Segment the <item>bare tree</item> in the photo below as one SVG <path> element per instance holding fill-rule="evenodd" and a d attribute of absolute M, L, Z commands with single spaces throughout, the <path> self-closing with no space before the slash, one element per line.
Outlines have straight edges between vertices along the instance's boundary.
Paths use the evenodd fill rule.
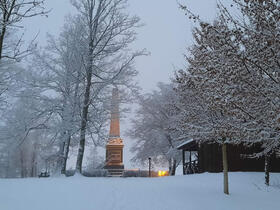
<path fill-rule="evenodd" d="M 30 1 L 26 0 L 1 0 L 0 3 L 0 60 L 3 58 L 19 59 L 22 55 L 26 53 L 26 51 L 21 52 L 22 38 L 21 37 L 15 41 L 8 43 L 8 39 L 11 31 L 23 27 L 19 24 L 26 18 L 33 17 L 39 15 L 44 15 L 48 12 L 45 10 L 44 5 L 45 0 L 34 0 Z"/>
<path fill-rule="evenodd" d="M 178 99 L 176 92 L 172 89 L 174 88 L 173 84 L 168 84 L 158 83 L 158 90 L 140 97 L 138 101 L 139 106 L 136 117 L 132 122 L 132 128 L 128 131 L 128 135 L 134 140 L 135 138 L 134 145 L 130 150 L 135 154 L 132 160 L 144 164 L 150 156 L 153 160 L 153 161 L 163 165 L 168 165 L 169 169 L 170 175 L 175 175 L 176 169 L 181 160 L 181 157 L 177 149 L 180 142 L 181 132 L 176 127 L 178 110 L 176 106 Z"/>
<path fill-rule="evenodd" d="M 6 101 L 6 97 L 5 93 L 13 86 L 13 82 L 14 76 L 21 70 L 15 63 L 19 61 L 30 53 L 32 48 L 35 47 L 33 40 L 28 47 L 24 49 L 24 32 L 20 33 L 21 29 L 23 28 L 22 23 L 24 19 L 34 17 L 40 15 L 46 15 L 48 12 L 44 7 L 45 0 L 1 0 L 0 3 L 0 82 L 0 87 L 1 105 Z"/>
<path fill-rule="evenodd" d="M 134 30 L 138 25 L 139 21 L 139 17 L 131 17 L 124 12 L 127 2 L 126 0 L 73 0 L 72 3 L 77 9 L 83 21 L 83 25 L 86 29 L 85 38 L 86 42 L 84 47 L 87 49 L 87 53 L 84 57 L 85 73 L 85 87 L 83 96 L 80 139 L 80 143 L 76 166 L 76 171 L 81 174 L 85 144 L 86 132 L 89 119 L 89 108 L 92 101 L 91 93 L 98 94 L 105 87 L 112 84 L 125 84 L 124 81 L 136 74 L 136 73 L 132 65 L 135 58 L 143 53 L 142 52 L 130 53 L 128 50 L 128 45 L 135 40 L 135 34 Z"/>
<path fill-rule="evenodd" d="M 48 129 L 48 120 L 50 119 L 52 111 L 47 111 L 42 103 L 38 100 L 38 94 L 34 91 L 26 90 L 26 92 L 21 92 L 21 97 L 12 99 L 16 102 L 8 109 L 6 109 L 6 113 L 2 115 L 2 124 L 0 128 L 1 137 L 0 135 L 1 148 L 0 146 L 1 153 L 6 154 L 5 158 L 3 160 L 6 166 L 6 177 L 18 177 L 18 171 L 22 172 L 19 176 L 23 177 L 36 176 L 39 168 L 40 168 L 39 161 L 40 150 L 42 149 L 44 141 L 48 141 L 49 138 L 43 138 L 44 134 Z"/>

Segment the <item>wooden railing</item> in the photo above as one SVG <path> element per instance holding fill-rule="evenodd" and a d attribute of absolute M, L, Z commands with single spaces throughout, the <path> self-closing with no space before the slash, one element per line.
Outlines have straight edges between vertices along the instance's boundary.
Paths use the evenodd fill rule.
<path fill-rule="evenodd" d="M 199 160 L 193 160 L 193 161 L 185 163 L 184 166 L 184 174 L 192 174 L 197 173 L 199 172 L 198 161 Z"/>

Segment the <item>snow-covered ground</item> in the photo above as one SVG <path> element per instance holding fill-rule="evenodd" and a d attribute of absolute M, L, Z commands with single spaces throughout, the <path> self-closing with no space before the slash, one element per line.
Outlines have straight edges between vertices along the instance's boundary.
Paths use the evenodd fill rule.
<path fill-rule="evenodd" d="M 235 210 L 274 210 L 280 208 L 280 174 L 272 174 L 271 178 L 272 187 L 267 187 L 263 184 L 264 180 L 264 173 L 241 173 L 230 173 L 230 196 L 224 195 L 222 189 L 222 174 L 216 174 L 208 173 L 196 175 L 179 176 L 158 178 L 90 178 L 80 177 L 62 178 L 20 179 L 4 179 L 0 180 L 0 210 L 139 210 Z"/>

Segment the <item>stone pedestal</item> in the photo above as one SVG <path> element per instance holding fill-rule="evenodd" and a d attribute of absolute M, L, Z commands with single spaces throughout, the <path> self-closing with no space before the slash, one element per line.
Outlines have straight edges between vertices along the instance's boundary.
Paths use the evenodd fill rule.
<path fill-rule="evenodd" d="M 115 138 L 110 140 L 106 146 L 106 163 L 104 168 L 107 169 L 122 169 L 124 168 L 123 161 L 123 146 L 124 148 L 123 142 L 121 138 Z"/>

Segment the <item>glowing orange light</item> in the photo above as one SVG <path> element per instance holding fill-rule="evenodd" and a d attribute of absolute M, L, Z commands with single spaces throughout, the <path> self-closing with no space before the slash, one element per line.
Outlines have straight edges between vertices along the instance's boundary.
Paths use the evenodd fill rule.
<path fill-rule="evenodd" d="M 163 176 L 167 176 L 168 174 L 168 172 L 166 171 L 160 171 L 162 170 L 158 171 L 158 175 L 159 177 Z"/>

